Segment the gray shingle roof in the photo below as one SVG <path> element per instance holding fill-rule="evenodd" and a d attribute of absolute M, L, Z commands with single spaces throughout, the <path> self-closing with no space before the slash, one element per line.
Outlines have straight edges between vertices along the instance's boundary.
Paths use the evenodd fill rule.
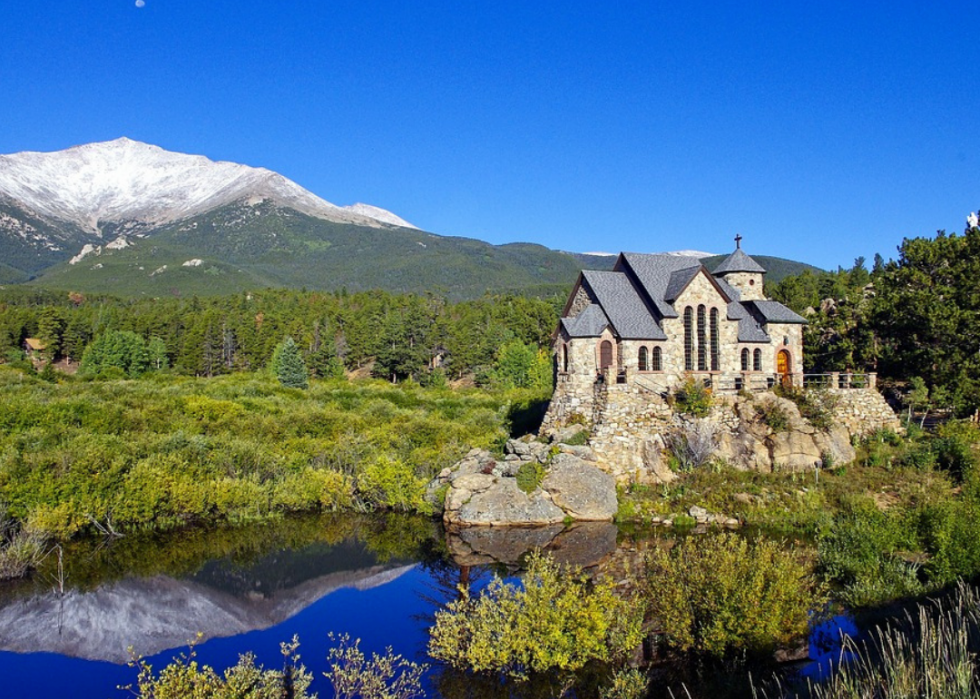
<path fill-rule="evenodd" d="M 696 266 L 676 271 L 671 274 L 664 294 L 664 300 L 670 303 L 674 301 L 687 286 L 690 282 L 701 270 L 701 264 Z"/>
<path fill-rule="evenodd" d="M 610 323 L 608 319 L 600 306 L 596 304 L 590 304 L 578 316 L 571 318 L 561 318 L 561 324 L 570 337 L 598 337 Z"/>
<path fill-rule="evenodd" d="M 746 301 L 745 305 L 753 315 L 763 322 L 768 323 L 782 323 L 807 324 L 807 320 L 779 302 L 766 300 L 757 300 L 755 301 Z"/>
<path fill-rule="evenodd" d="M 665 340 L 666 336 L 655 320 L 653 316 L 626 274 L 618 272 L 583 271 L 583 278 L 595 296 L 616 332 L 623 338 L 634 339 L 650 339 Z"/>
<path fill-rule="evenodd" d="M 741 292 L 737 289 L 729 284 L 723 279 L 719 277 L 714 277 L 715 281 L 732 301 L 739 301 L 741 297 Z"/>
<path fill-rule="evenodd" d="M 622 253 L 616 267 L 619 270 L 623 264 L 635 275 L 639 283 L 643 286 L 656 310 L 663 317 L 673 318 L 678 317 L 677 311 L 665 300 L 672 273 L 702 265 L 700 260 L 694 257 L 675 255 L 657 255 L 634 253 Z"/>
<path fill-rule="evenodd" d="M 728 311 L 727 315 L 729 320 L 738 320 L 738 342 L 769 342 L 769 336 L 761 326 L 758 320 L 746 309 L 742 303 L 734 301 L 728 304 Z"/>
<path fill-rule="evenodd" d="M 743 272 L 766 273 L 765 269 L 739 248 L 738 248 L 714 269 L 713 273 L 715 275 L 734 272 Z"/>

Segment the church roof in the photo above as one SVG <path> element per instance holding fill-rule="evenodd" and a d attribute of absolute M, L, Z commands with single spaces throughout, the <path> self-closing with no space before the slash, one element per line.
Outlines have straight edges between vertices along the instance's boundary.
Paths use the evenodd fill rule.
<path fill-rule="evenodd" d="M 782 304 L 778 302 L 766 300 L 746 301 L 745 306 L 757 317 L 767 323 L 773 322 L 778 323 L 803 324 L 808 323 L 804 318 Z"/>
<path fill-rule="evenodd" d="M 639 293 L 624 273 L 613 272 L 584 271 L 583 277 L 620 337 L 634 339 L 638 338 L 665 340 L 666 336 L 641 298 Z"/>
<path fill-rule="evenodd" d="M 583 271 L 581 281 L 593 301 L 578 316 L 561 318 L 562 328 L 572 337 L 598 337 L 608 326 L 622 339 L 667 340 L 661 320 L 680 316 L 673 304 L 698 274 L 704 273 L 727 304 L 727 318 L 738 322 L 738 342 L 769 342 L 770 338 L 765 328 L 767 323 L 806 323 L 802 317 L 776 301 L 742 301 L 740 292 L 718 275 L 733 271 L 765 272 L 762 267 L 740 250 L 736 250 L 713 274 L 704 267 L 699 258 L 687 256 L 660 254 L 621 253 L 612 271 Z"/>
<path fill-rule="evenodd" d="M 753 259 L 739 248 L 735 248 L 737 249 L 715 268 L 713 274 L 717 275 L 736 272 L 740 272 L 765 273 L 767 271 Z"/>
<path fill-rule="evenodd" d="M 597 304 L 590 304 L 580 314 L 574 317 L 561 318 L 561 325 L 570 337 L 598 337 L 610 323 L 602 308 Z"/>

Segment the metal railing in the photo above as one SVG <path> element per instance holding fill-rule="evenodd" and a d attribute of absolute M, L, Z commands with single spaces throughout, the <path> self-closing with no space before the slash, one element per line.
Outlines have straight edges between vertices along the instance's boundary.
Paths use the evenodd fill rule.
<path fill-rule="evenodd" d="M 699 372 L 686 372 L 685 375 L 701 382 L 713 392 L 724 394 L 734 394 L 744 391 L 754 393 L 768 391 L 780 385 L 807 389 L 830 388 L 842 390 L 856 390 L 876 387 L 876 373 L 833 372 L 817 374 L 773 374 L 758 372 L 723 373 Z M 606 382 L 630 385 L 649 392 L 663 395 L 675 388 L 676 376 L 671 374 L 644 374 L 629 372 L 614 374 L 606 378 Z M 661 381 L 654 377 L 662 377 Z"/>

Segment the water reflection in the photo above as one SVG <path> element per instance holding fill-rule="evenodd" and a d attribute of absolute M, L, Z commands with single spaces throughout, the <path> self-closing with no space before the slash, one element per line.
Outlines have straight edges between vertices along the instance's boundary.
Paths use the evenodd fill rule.
<path fill-rule="evenodd" d="M 480 590 L 497 574 L 513 576 L 530 550 L 543 549 L 560 561 L 625 580 L 651 546 L 669 545 L 670 537 L 661 530 L 629 534 L 606 522 L 534 528 L 473 528 L 447 532 L 433 519 L 399 516 L 345 517 L 301 517 L 262 526 L 204 531 L 186 531 L 164 537 L 132 535 L 116 541 L 79 543 L 66 549 L 64 576 L 59 576 L 53 556 L 32 582 L 0 587 L 0 668 L 7 696 L 60 697 L 123 697 L 112 688 L 134 681 L 134 671 L 124 666 L 130 645 L 159 668 L 180 651 L 200 630 L 209 640 L 198 647 L 199 661 L 221 668 L 233 665 L 241 652 L 255 651 L 258 661 L 272 667 L 279 663 L 278 643 L 299 634 L 304 660 L 319 678 L 313 688 L 326 698 L 331 694 L 320 674 L 327 653 L 329 630 L 361 638 L 365 652 L 382 651 L 388 645 L 413 660 L 426 662 L 425 646 L 435 611 L 460 594 L 459 589 Z M 557 678 L 542 676 L 519 686 L 438 667 L 427 679 L 430 694 L 446 697 L 556 696 Z M 680 668 L 663 666 L 654 686 L 663 689 L 702 684 L 691 696 L 735 696 L 746 686 L 730 674 L 718 674 L 718 686 L 704 680 L 700 669 Z M 576 697 L 592 697 L 605 677 L 585 671 L 577 679 Z M 815 640 L 835 634 L 818 630 Z"/>
<path fill-rule="evenodd" d="M 318 518 L 219 532 L 185 532 L 172 538 L 132 537 L 114 541 L 108 546 L 94 543 L 77 545 L 66 552 L 63 576 L 47 568 L 40 571 L 34 588 L 23 585 L 7 589 L 0 607 L 0 650 L 27 653 L 45 652 L 122 664 L 130 659 L 129 647 L 144 656 L 183 646 L 199 632 L 206 638 L 234 636 L 280 624 L 341 587 L 364 590 L 388 583 L 431 555 L 439 540 L 432 522 L 415 518 L 347 518 Z M 59 585 L 47 585 L 57 575 Z"/>
<path fill-rule="evenodd" d="M 447 532 L 447 547 L 455 563 L 460 566 L 472 566 L 494 564 L 502 564 L 509 567 L 519 566 L 526 555 L 535 550 L 543 550 L 560 563 L 585 568 L 599 565 L 617 549 L 617 527 L 610 522 L 583 522 L 568 526 L 556 525 L 529 528 L 511 527 L 471 527 Z"/>

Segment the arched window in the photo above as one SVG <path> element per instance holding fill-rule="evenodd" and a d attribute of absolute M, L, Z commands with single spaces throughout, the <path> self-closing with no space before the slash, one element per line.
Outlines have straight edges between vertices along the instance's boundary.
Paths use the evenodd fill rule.
<path fill-rule="evenodd" d="M 693 358 L 693 310 L 690 306 L 684 309 L 684 344 L 685 370 L 690 371 L 694 369 Z"/>
<path fill-rule="evenodd" d="M 703 371 L 707 370 L 707 352 L 708 348 L 706 320 L 706 309 L 704 305 L 699 305 L 697 311 L 697 346 L 698 370 Z"/>
<path fill-rule="evenodd" d="M 710 363 L 712 371 L 719 371 L 720 361 L 719 339 L 718 335 L 719 331 L 719 316 L 717 308 L 712 308 L 710 312 Z"/>
<path fill-rule="evenodd" d="M 648 349 L 645 347 L 640 347 L 638 355 L 638 367 L 639 371 L 649 371 L 648 360 Z"/>
<path fill-rule="evenodd" d="M 750 356 L 750 352 L 748 348 L 743 348 L 741 352 L 741 371 L 749 371 Z"/>
<path fill-rule="evenodd" d="M 762 353 L 760 349 L 755 349 L 753 353 L 753 371 L 762 371 Z"/>
<path fill-rule="evenodd" d="M 660 347 L 654 347 L 652 354 L 652 365 L 651 369 L 654 371 L 662 371 L 662 353 Z"/>
<path fill-rule="evenodd" d="M 612 364 L 613 360 L 612 343 L 608 340 L 603 340 L 600 345 L 600 372 L 605 372 Z"/>

